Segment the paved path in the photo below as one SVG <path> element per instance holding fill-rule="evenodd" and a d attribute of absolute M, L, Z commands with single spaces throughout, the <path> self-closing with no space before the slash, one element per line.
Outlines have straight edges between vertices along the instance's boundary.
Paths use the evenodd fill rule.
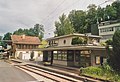
<path fill-rule="evenodd" d="M 1 60 L 0 61 L 0 82 L 34 82 L 37 80 L 35 79 L 31 76 L 24 72 L 18 69 L 11 65 L 10 65 L 7 63 Z"/>

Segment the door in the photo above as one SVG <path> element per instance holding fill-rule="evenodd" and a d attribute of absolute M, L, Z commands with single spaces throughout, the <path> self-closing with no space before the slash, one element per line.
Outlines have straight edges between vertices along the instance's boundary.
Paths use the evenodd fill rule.
<path fill-rule="evenodd" d="M 72 50 L 68 50 L 67 53 L 67 66 L 74 66 L 74 51 Z"/>
<path fill-rule="evenodd" d="M 23 55 L 21 51 L 19 54 L 19 59 L 22 59 Z"/>
<path fill-rule="evenodd" d="M 75 50 L 74 53 L 74 57 L 75 55 L 74 60 L 74 66 L 76 67 L 80 67 L 80 51 L 79 50 Z"/>

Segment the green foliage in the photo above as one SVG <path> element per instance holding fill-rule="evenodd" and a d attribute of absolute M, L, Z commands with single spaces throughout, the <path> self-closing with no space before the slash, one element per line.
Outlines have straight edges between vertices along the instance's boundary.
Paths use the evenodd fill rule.
<path fill-rule="evenodd" d="M 100 42 L 101 47 L 102 46 L 106 46 L 106 43 L 104 42 Z"/>
<path fill-rule="evenodd" d="M 0 36 L 0 40 L 2 40 L 2 36 Z"/>
<path fill-rule="evenodd" d="M 109 63 L 112 67 L 113 69 L 120 72 L 120 62 L 119 64 L 120 60 L 119 58 L 120 56 L 120 30 L 118 30 L 114 33 L 113 38 L 113 53 L 114 54 L 110 55 L 109 59 Z"/>
<path fill-rule="evenodd" d="M 21 35 L 25 34 L 25 33 L 24 29 L 20 29 L 22 28 L 19 29 L 13 32 L 15 33 L 12 34 Z"/>
<path fill-rule="evenodd" d="M 2 36 L 0 36 L 0 46 L 2 46 L 2 42 L 1 39 L 2 41 Z"/>
<path fill-rule="evenodd" d="M 42 39 L 44 35 L 44 30 L 43 25 L 36 24 L 34 27 L 33 31 L 35 35 L 36 36 L 40 38 L 42 41 Z"/>
<path fill-rule="evenodd" d="M 120 0 L 118 0 L 112 3 L 112 8 L 113 6 L 116 12 L 117 17 L 116 15 L 117 18 L 115 19 L 120 19 Z"/>
<path fill-rule="evenodd" d="M 42 40 L 41 44 L 43 45 L 39 45 L 39 48 L 45 48 L 47 44 L 47 41 L 43 40 Z"/>
<path fill-rule="evenodd" d="M 105 20 L 115 20 L 117 17 L 117 13 L 114 7 L 109 5 L 106 6 L 104 17 L 105 15 Z"/>
<path fill-rule="evenodd" d="M 88 68 L 83 68 L 81 69 L 83 74 L 91 74 L 100 75 L 98 76 L 103 75 L 104 71 L 103 73 L 101 68 L 93 67 L 86 67 Z"/>
<path fill-rule="evenodd" d="M 100 5 L 97 10 L 97 14 L 96 18 L 97 18 L 99 22 L 104 21 L 105 21 L 104 12 L 105 14 L 105 8 L 101 8 Z"/>
<path fill-rule="evenodd" d="M 12 33 L 8 32 L 9 33 L 4 34 L 3 40 L 11 40 L 11 37 Z M 1 42 L 1 45 L 5 48 L 7 48 L 7 43 L 5 42 Z"/>
<path fill-rule="evenodd" d="M 67 16 L 63 14 L 63 15 L 59 17 L 59 21 L 56 21 L 55 24 L 56 29 L 55 34 L 57 34 L 59 36 L 63 35 L 72 34 L 74 31 L 74 29 L 69 19 L 70 18 L 65 17 Z"/>
<path fill-rule="evenodd" d="M 72 39 L 72 44 L 71 42 L 72 45 L 79 44 L 85 44 L 86 42 L 87 41 L 83 38 L 79 37 L 76 37 Z"/>
<path fill-rule="evenodd" d="M 105 42 L 107 45 L 112 45 L 113 42 L 112 39 L 110 39 Z"/>
<path fill-rule="evenodd" d="M 44 32 L 43 25 L 37 24 L 33 26 L 35 27 L 34 28 L 26 29 L 21 29 L 21 28 L 13 32 L 15 33 L 12 34 L 17 35 L 23 35 L 24 34 L 30 36 L 34 36 L 39 37 L 39 38 L 41 41 L 44 35 Z"/>
<path fill-rule="evenodd" d="M 86 17 L 86 12 L 85 12 L 82 10 L 72 10 L 69 14 L 69 16 L 68 16 L 73 26 L 73 28 L 74 28 L 76 33 L 82 33 L 86 32 L 87 27 L 86 29 L 85 25 L 86 27 L 86 19 L 85 21 Z"/>
<path fill-rule="evenodd" d="M 13 34 L 9 32 L 5 34 L 3 38 L 3 40 L 11 40 L 11 35 Z"/>
<path fill-rule="evenodd" d="M 117 72 L 113 71 L 111 67 L 107 64 L 102 65 L 104 66 L 95 67 L 91 67 L 93 66 L 85 68 L 81 68 L 82 74 L 80 75 L 86 75 L 92 77 L 101 79 L 108 80 L 111 82 L 111 81 L 114 82 L 120 82 L 120 76 Z"/>
<path fill-rule="evenodd" d="M 95 4 L 91 4 L 87 7 L 88 9 L 88 11 L 78 10 L 72 10 L 68 15 L 68 17 L 65 17 L 67 16 L 63 14 L 60 19 L 60 22 L 57 21 L 56 23 L 55 21 L 56 31 L 55 33 L 59 35 L 57 36 L 67 34 L 75 32 L 76 33 L 87 33 L 91 32 L 91 28 L 93 29 L 95 29 L 91 27 L 95 24 L 97 24 L 97 19 L 99 23 L 103 21 L 116 20 L 120 19 L 120 1 L 116 1 L 112 3 L 112 5 L 108 5 L 104 8 L 101 8 L 100 5 L 97 9 L 97 6 Z M 66 28 L 67 28 L 70 27 L 70 29 L 74 29 L 74 31 L 70 32 L 72 31 L 67 31 Z M 66 19 L 70 20 L 69 21 L 66 26 L 65 23 L 64 25 Z"/>
<path fill-rule="evenodd" d="M 30 55 L 31 60 L 32 60 L 34 56 L 34 52 L 32 51 Z"/>

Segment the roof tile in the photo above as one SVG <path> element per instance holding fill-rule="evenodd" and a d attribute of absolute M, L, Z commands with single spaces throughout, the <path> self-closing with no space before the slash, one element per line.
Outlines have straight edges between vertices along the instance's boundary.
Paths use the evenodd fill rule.
<path fill-rule="evenodd" d="M 40 44 L 40 41 L 38 37 L 29 36 L 21 35 L 12 35 L 11 38 L 13 43 L 20 44 Z"/>

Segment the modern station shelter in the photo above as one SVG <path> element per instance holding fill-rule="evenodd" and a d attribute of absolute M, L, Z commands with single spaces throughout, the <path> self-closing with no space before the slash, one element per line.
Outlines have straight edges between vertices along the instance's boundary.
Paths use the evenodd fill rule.
<path fill-rule="evenodd" d="M 107 57 L 107 52 L 105 47 L 100 45 L 99 42 L 101 38 L 100 36 L 92 35 L 83 34 L 79 34 L 73 33 L 75 34 L 72 34 L 61 36 L 49 38 L 47 39 L 48 43 L 48 46 L 45 48 L 41 49 L 43 52 L 43 61 L 44 63 L 48 62 L 52 65 L 59 65 L 73 67 L 80 67 L 97 66 L 101 65 L 106 61 Z M 71 44 L 74 42 L 72 42 L 74 38 L 78 38 L 85 42 L 79 44 Z"/>

